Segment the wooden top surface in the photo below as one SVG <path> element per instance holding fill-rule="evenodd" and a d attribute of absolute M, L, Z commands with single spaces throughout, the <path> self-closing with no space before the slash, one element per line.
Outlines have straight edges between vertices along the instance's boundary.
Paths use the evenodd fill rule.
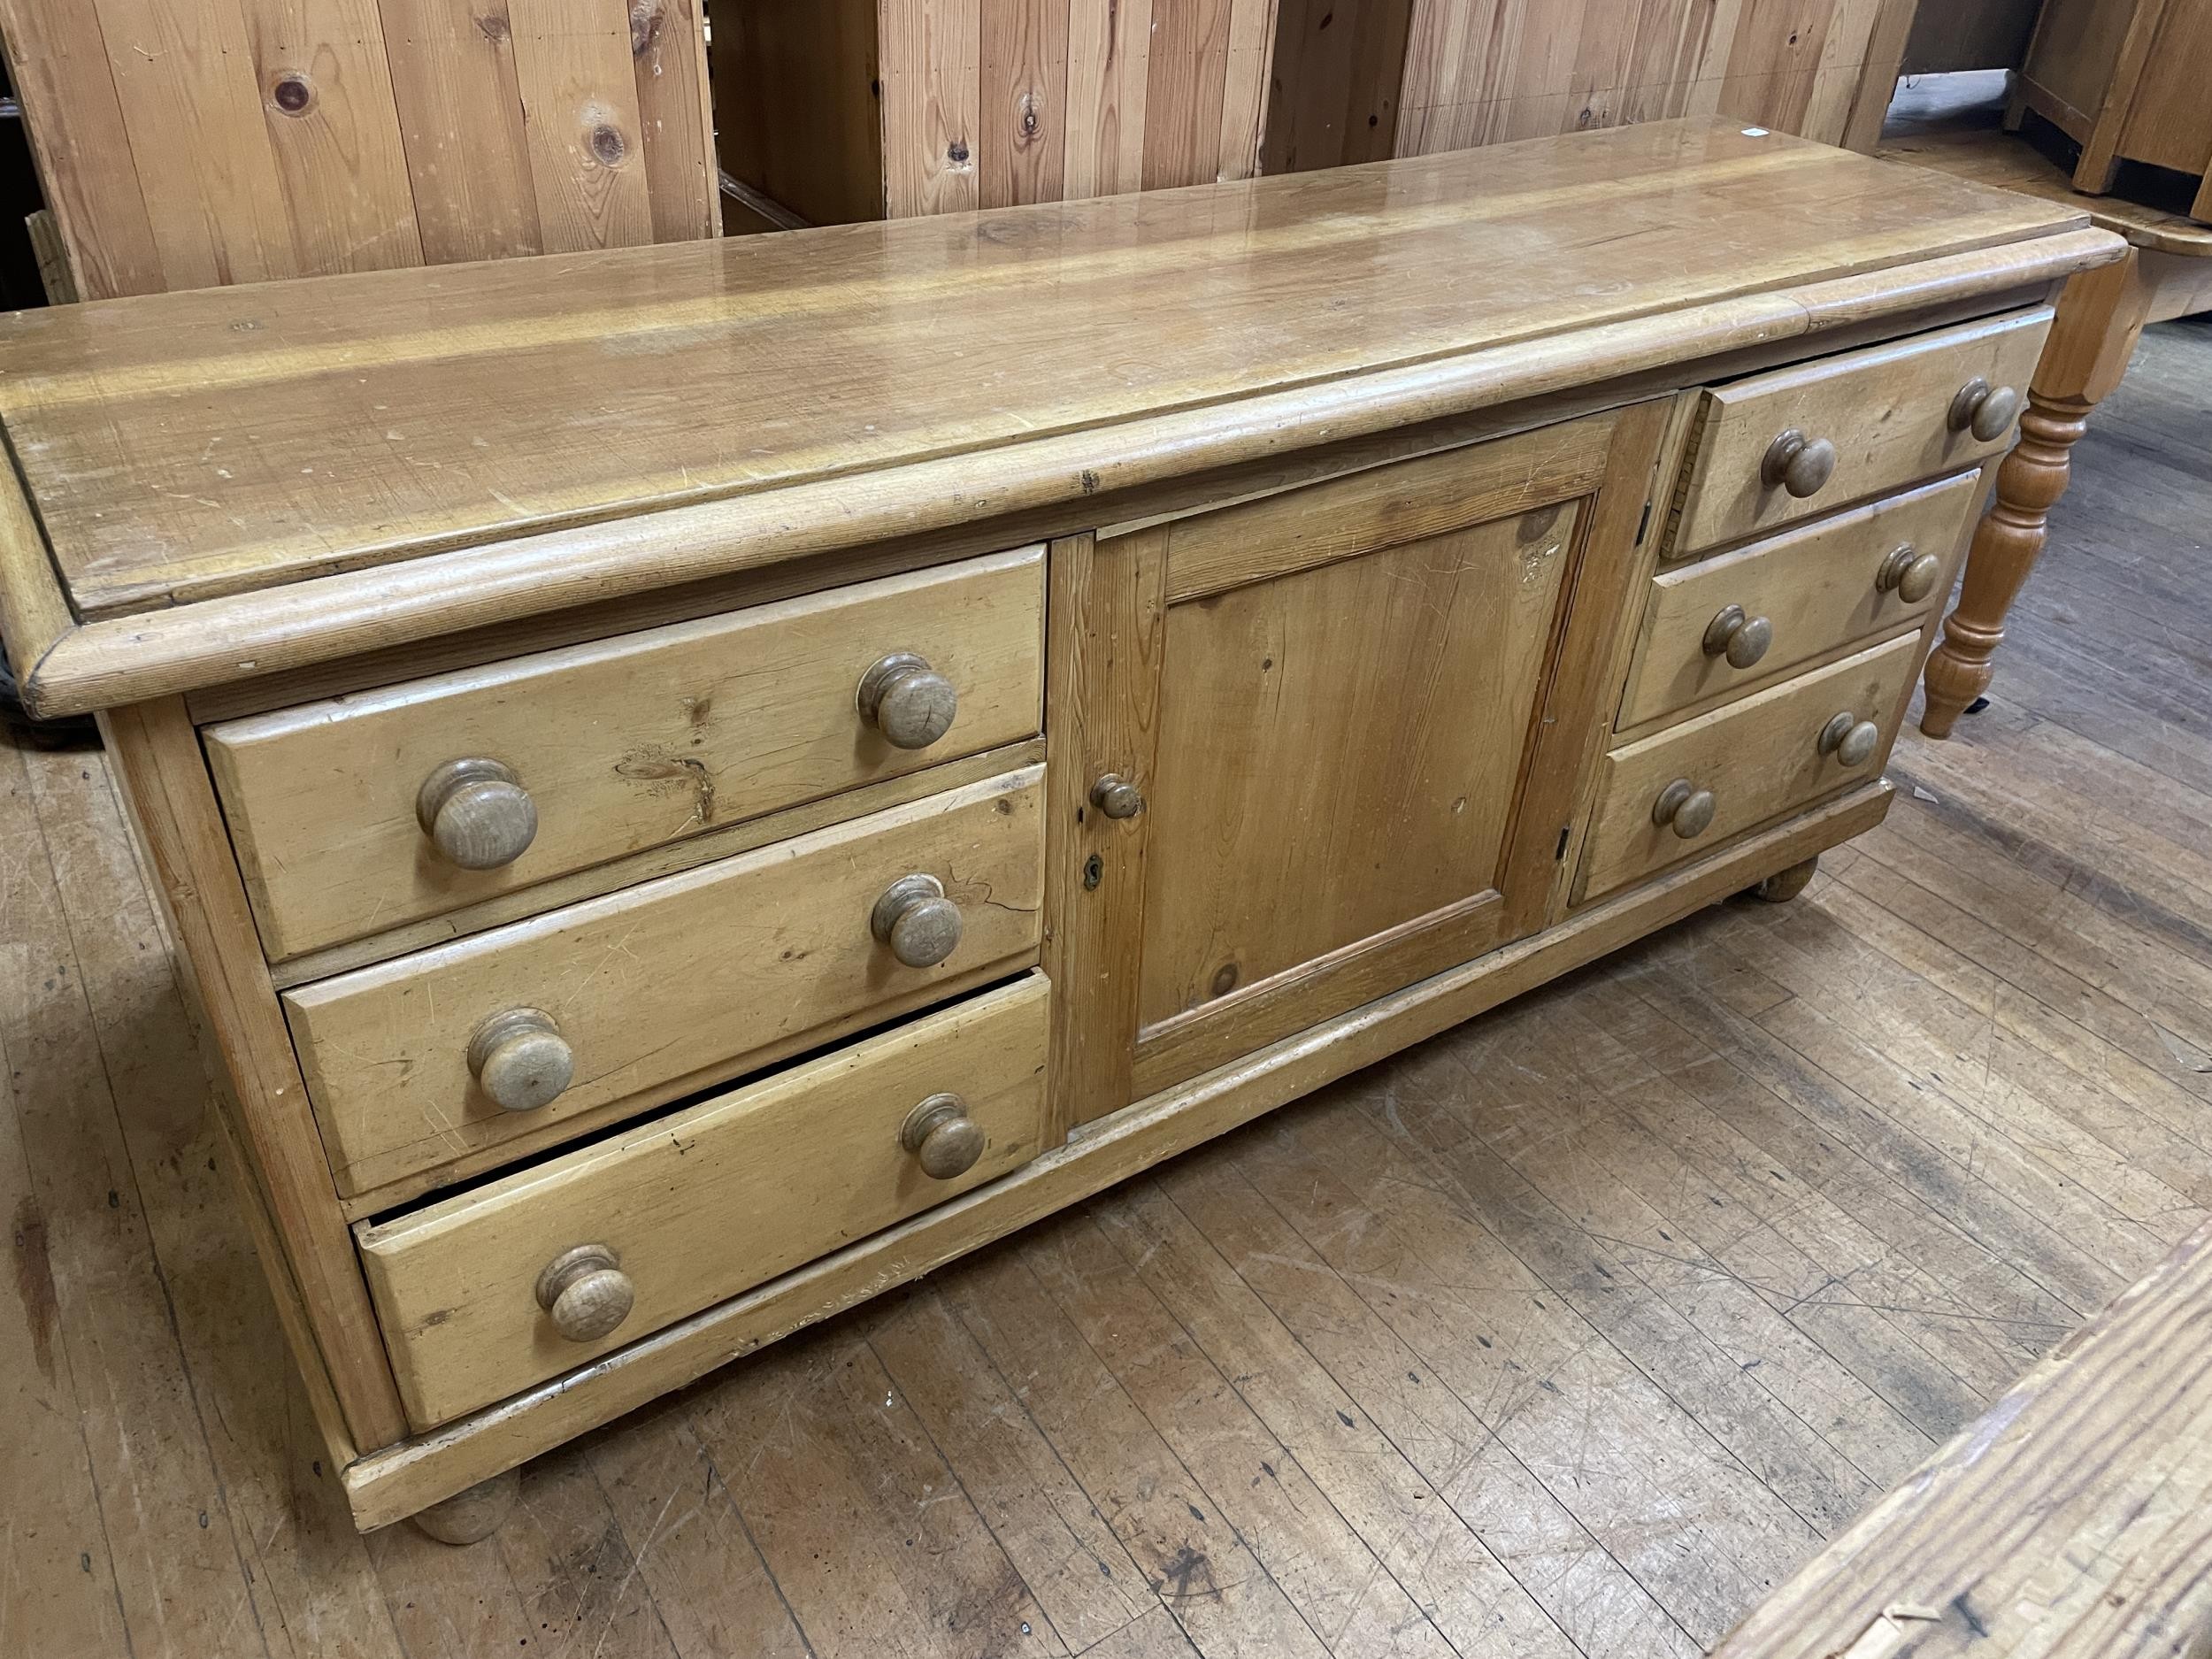
<path fill-rule="evenodd" d="M 252 590 L 533 530 L 1014 443 L 1823 278 L 2054 234 L 2084 216 L 1794 140 L 1696 119 L 1233 185 L 780 235 L 278 283 L 52 309 L 0 319 L 0 411 L 76 615 L 94 618 Z"/>
<path fill-rule="evenodd" d="M 2043 1362 L 1760 1605 L 1710 1659 L 1967 1659 L 1985 1654 L 2078 1659 L 2198 1653 L 2212 1615 L 2212 1533 L 2205 1512 L 2212 1490 L 2212 1371 L 2204 1339 L 2212 1317 L 2212 1225 L 2203 1226 Z"/>

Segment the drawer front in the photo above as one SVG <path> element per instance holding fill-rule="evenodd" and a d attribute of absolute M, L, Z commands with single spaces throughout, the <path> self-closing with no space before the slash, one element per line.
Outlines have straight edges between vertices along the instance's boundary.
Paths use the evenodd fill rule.
<path fill-rule="evenodd" d="M 1728 839 L 1850 785 L 1876 780 L 1901 720 L 1923 635 L 1915 631 L 1614 751 L 1606 757 L 1578 896 L 1592 899 L 1673 863 L 1722 845 Z M 1824 729 L 1839 714 L 1876 728 L 1871 750 L 1855 765 L 1823 746 Z M 1679 798 L 1673 822 L 1660 822 L 1655 810 L 1670 793 Z M 1677 828 L 1694 823 L 1709 792 L 1709 818 L 1697 833 L 1686 837 Z"/>
<path fill-rule="evenodd" d="M 1972 509 L 1980 498 L 1982 473 L 1978 470 L 1829 518 L 1709 560 L 1662 571 L 1654 580 L 1641 636 L 1617 725 L 1624 732 L 1653 720 L 1775 682 L 1804 664 L 1924 617 L 1944 601 Z"/>
<path fill-rule="evenodd" d="M 1948 329 L 1742 380 L 1706 392 L 1697 442 L 1671 551 L 1677 557 L 1760 533 L 1978 462 L 2010 444 L 2014 426 L 2007 409 L 2021 407 L 2050 321 L 2047 307 Z M 1978 380 L 1990 394 L 1978 402 L 1961 396 Z"/>
<path fill-rule="evenodd" d="M 1041 885 L 1041 768 L 1031 767 L 409 956 L 291 990 L 282 997 L 340 1191 L 354 1195 L 434 1171 L 457 1174 L 565 1138 L 619 1112 L 640 1110 L 1034 962 Z M 917 907 L 887 942 L 876 937 L 874 910 L 892 886 L 915 875 L 942 887 L 942 897 Z M 949 941 L 956 911 L 959 935 L 941 964 L 919 967 L 901 960 Z"/>
<path fill-rule="evenodd" d="M 1041 726 L 1043 556 L 1033 548 L 209 726 L 204 740 L 268 954 L 275 961 L 461 906 L 644 849 L 1034 735 Z M 879 703 L 876 721 L 864 718 L 856 691 L 872 664 L 900 655 L 919 659 Z"/>
<path fill-rule="evenodd" d="M 358 1229 L 359 1248 L 405 1404 L 416 1429 L 426 1429 L 560 1373 L 1019 1166 L 1039 1149 L 1049 994 L 1041 975 L 1010 987 L 398 1219 Z"/>

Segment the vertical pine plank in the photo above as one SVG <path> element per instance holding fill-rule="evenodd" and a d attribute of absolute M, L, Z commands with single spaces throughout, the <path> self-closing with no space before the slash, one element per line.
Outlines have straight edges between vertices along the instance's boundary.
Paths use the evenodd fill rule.
<path fill-rule="evenodd" d="M 1870 72 L 1867 60 L 1870 35 L 1879 22 L 1880 0 L 1837 0 L 1798 123 L 1792 130 L 1801 135 L 1828 143 L 1842 143 L 1862 79 Z M 1894 87 L 1895 73 L 1891 71 L 1879 101 L 1886 107 L 1888 88 Z"/>
<path fill-rule="evenodd" d="M 626 11 L 594 0 L 534 0 L 526 7 L 510 7 L 514 62 L 521 90 L 531 174 L 543 247 L 549 252 L 640 244 L 652 241 L 651 211 Z"/>
<path fill-rule="evenodd" d="M 1854 0 L 1855 10 L 1871 12 L 1855 64 L 1824 58 L 1820 84 L 1816 86 L 1806 134 L 1870 153 L 1879 142 L 1883 120 L 1893 96 L 1916 16 L 1916 0 Z M 1839 42 L 1847 42 L 1851 35 L 1839 27 Z"/>
<path fill-rule="evenodd" d="M 1408 32 L 1395 153 L 1401 157 L 1429 154 L 1477 143 L 1483 112 L 1495 98 L 1494 89 L 1484 84 L 1482 72 L 1489 36 L 1477 32 L 1472 8 L 1448 0 L 1414 0 Z"/>
<path fill-rule="evenodd" d="M 0 0 L 0 34 L 48 201 L 72 259 L 81 298 L 91 299 L 158 291 L 166 284 L 125 127 L 96 14 L 75 0 Z"/>
<path fill-rule="evenodd" d="M 1569 130 L 1615 126 L 1627 119 L 1623 111 L 1639 20 L 1642 13 L 1640 0 L 1584 0 L 1580 29 L 1570 79 Z"/>
<path fill-rule="evenodd" d="M 424 257 L 431 263 L 512 257 L 542 250 L 536 194 L 533 188 L 507 0 L 381 0 L 382 23 Z"/>
<path fill-rule="evenodd" d="M 1805 118 L 1836 0 L 1791 0 L 1746 8 L 1729 51 L 1726 80 L 1720 92 L 1721 111 L 1782 130 L 1798 132 Z"/>
<path fill-rule="evenodd" d="M 247 20 L 268 141 L 284 189 L 302 275 L 419 265 L 423 256 L 375 0 L 247 0 Z"/>
<path fill-rule="evenodd" d="M 895 218 L 972 210 L 979 204 L 979 179 L 974 153 L 978 120 L 980 0 L 882 0 L 879 31 L 884 130 L 883 158 L 888 216 Z"/>
<path fill-rule="evenodd" d="M 1065 117 L 1068 70 L 1070 0 L 980 0 L 979 122 L 975 137 L 979 206 L 992 208 L 1063 199 L 1069 133 Z"/>
<path fill-rule="evenodd" d="M 1502 37 L 1510 44 L 1504 63 L 1510 72 L 1501 91 L 1509 99 L 1561 96 L 1571 91 L 1578 51 L 1587 12 L 1592 9 L 1589 0 L 1517 0 L 1517 4 L 1499 8 L 1512 31 Z"/>
<path fill-rule="evenodd" d="M 1071 0 L 1064 190 L 1070 198 L 1133 192 L 1141 187 L 1146 125 L 1148 66 L 1154 0 Z"/>
<path fill-rule="evenodd" d="M 1724 0 L 1717 7 L 1701 0 L 1647 0 L 1638 20 L 1628 51 L 1619 118 L 1624 122 L 1671 118 L 1689 112 L 1694 104 L 1707 108 L 1717 96 L 1719 79 L 1742 0 Z"/>
<path fill-rule="evenodd" d="M 1833 142 L 1878 118 L 1890 79 L 1881 65 L 1893 51 L 1911 0 L 1494 0 L 1480 5 L 1455 0 L 1411 0 L 1394 154 L 1413 155 L 1601 126 L 1719 111 Z"/>
<path fill-rule="evenodd" d="M 1045 1146 L 1056 1147 L 1075 1128 L 1131 1103 L 1134 1040 L 1139 1024 L 1149 814 L 1114 821 L 1090 807 L 1092 781 L 1111 772 L 1149 792 L 1153 788 L 1166 635 L 1166 532 L 1156 526 L 1098 542 L 1087 533 L 1052 543 L 1048 615 L 1047 725 L 1056 734 L 1047 769 L 1047 907 L 1056 921 L 1044 945 L 1043 965 L 1055 982 Z"/>
<path fill-rule="evenodd" d="M 635 0 L 628 8 L 630 39 L 653 239 L 661 242 L 702 239 L 719 234 L 719 192 L 699 0 Z"/>
<path fill-rule="evenodd" d="M 299 264 L 281 181 L 265 129 L 246 24 L 237 0 L 93 0 L 88 11 L 100 26 L 145 205 L 161 257 L 165 288 L 176 289 L 297 275 Z M 60 27 L 82 27 L 84 15 Z"/>
<path fill-rule="evenodd" d="M 1211 180 L 1217 169 L 1232 0 L 1154 0 L 1141 183 L 1146 190 Z"/>
<path fill-rule="evenodd" d="M 1278 0 L 1233 0 L 1229 22 L 1217 178 L 1223 180 L 1251 178 L 1257 173 L 1270 82 L 1270 62 L 1276 29 Z"/>

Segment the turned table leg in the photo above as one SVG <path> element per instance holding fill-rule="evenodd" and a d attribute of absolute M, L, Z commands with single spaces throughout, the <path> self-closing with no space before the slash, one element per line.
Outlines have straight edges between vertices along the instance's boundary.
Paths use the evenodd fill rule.
<path fill-rule="evenodd" d="M 1959 713 L 1985 692 L 1993 678 L 1992 656 L 2004 637 L 2004 619 L 2047 540 L 2047 514 L 2068 487 L 2071 448 L 2084 434 L 2089 411 L 2116 386 L 2124 373 L 2148 314 L 2154 284 L 2145 280 L 2135 247 L 2120 262 L 2072 277 L 2061 297 L 2053 328 L 2032 381 L 2017 443 L 1998 468 L 1993 503 L 1975 531 L 1957 607 L 1944 621 L 1942 640 L 1927 660 L 1922 733 L 1932 738 L 1947 737 Z"/>

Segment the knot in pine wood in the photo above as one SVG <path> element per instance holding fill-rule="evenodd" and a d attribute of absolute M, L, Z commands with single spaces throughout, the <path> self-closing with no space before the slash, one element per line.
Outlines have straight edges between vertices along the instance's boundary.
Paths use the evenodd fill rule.
<path fill-rule="evenodd" d="M 305 76 L 296 72 L 289 72 L 279 77 L 274 83 L 272 91 L 273 101 L 280 111 L 288 114 L 297 115 L 304 112 L 312 102 L 313 87 Z"/>
<path fill-rule="evenodd" d="M 593 128 L 589 136 L 589 144 L 594 156 L 602 165 L 611 167 L 618 166 L 626 157 L 627 150 L 626 141 L 621 132 L 613 125 L 603 122 Z"/>

